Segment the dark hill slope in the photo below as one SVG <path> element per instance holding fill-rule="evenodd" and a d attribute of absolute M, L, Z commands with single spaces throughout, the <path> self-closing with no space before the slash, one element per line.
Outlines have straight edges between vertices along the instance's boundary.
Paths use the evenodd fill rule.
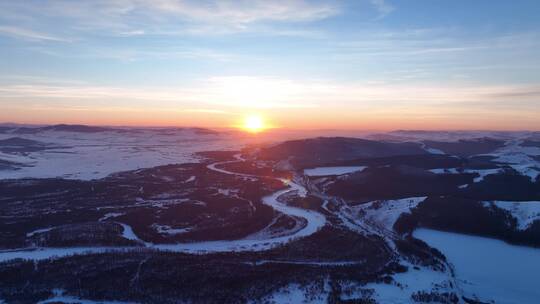
<path fill-rule="evenodd" d="M 258 154 L 258 158 L 268 160 L 284 160 L 288 159 L 298 168 L 303 168 L 311 166 L 326 165 L 335 164 L 344 161 L 362 158 L 366 158 L 387 157 L 403 155 L 420 155 L 428 153 L 418 144 L 414 143 L 388 143 L 355 138 L 333 137 L 322 137 L 318 138 L 288 141 L 277 145 L 261 149 Z"/>
<path fill-rule="evenodd" d="M 438 149 L 442 151 L 447 154 L 454 155 L 462 157 L 468 157 L 473 155 L 484 154 L 492 152 L 497 149 L 504 146 L 505 142 L 504 141 L 488 138 L 478 138 L 480 139 L 468 140 L 460 140 L 456 142 L 426 141 L 423 142 L 430 148 Z"/>

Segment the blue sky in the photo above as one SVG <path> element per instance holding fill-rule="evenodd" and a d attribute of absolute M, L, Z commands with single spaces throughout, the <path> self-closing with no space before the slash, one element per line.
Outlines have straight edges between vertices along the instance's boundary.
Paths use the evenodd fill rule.
<path fill-rule="evenodd" d="M 340 1 L 198 1 L 163 0 L 72 1 L 68 0 L 17 1 L 7 0 L 0 4 L 0 120 L 37 123 L 76 122 L 103 124 L 138 124 L 228 126 L 247 113 L 260 112 L 276 126 L 306 128 L 435 128 L 440 129 L 471 128 L 540 129 L 540 1 L 372 0 Z"/>

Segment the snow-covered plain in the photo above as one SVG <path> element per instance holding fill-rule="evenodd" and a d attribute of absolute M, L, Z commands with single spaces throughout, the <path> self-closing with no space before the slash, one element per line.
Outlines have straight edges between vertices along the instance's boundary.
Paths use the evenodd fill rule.
<path fill-rule="evenodd" d="M 459 286 L 469 298 L 477 298 L 485 302 L 492 300 L 496 303 L 513 304 L 537 303 L 540 298 L 540 290 L 537 285 L 540 280 L 540 249 L 510 245 L 502 241 L 488 238 L 439 231 L 428 229 L 417 229 L 414 233 L 415 237 L 422 240 L 443 253 L 454 267 Z"/>
<path fill-rule="evenodd" d="M 240 139 L 224 134 L 199 134 L 189 129 L 181 129 L 165 132 L 158 129 L 144 129 L 136 131 L 124 132 L 112 131 L 92 133 L 86 133 L 51 131 L 41 132 L 34 134 L 0 134 L 0 140 L 17 137 L 49 144 L 55 148 L 32 152 L 16 153 L 0 153 L 0 159 L 26 165 L 17 170 L 0 170 L 0 179 L 11 178 L 44 178 L 57 177 L 87 180 L 102 178 L 112 173 L 169 164 L 193 162 L 197 161 L 194 153 L 202 151 L 240 149 L 243 145 Z"/>
<path fill-rule="evenodd" d="M 340 175 L 347 174 L 364 170 L 367 166 L 343 166 L 339 167 L 319 167 L 315 168 L 307 169 L 304 170 L 304 174 L 308 176 L 323 176 Z"/>

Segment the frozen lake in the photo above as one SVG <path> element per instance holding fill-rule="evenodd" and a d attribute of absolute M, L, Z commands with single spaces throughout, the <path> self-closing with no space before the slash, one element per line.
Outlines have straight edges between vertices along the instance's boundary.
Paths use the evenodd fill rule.
<path fill-rule="evenodd" d="M 455 267 L 456 275 L 461 283 L 461 287 L 466 295 L 470 296 L 475 295 L 483 301 L 493 300 L 497 303 L 514 304 L 537 303 L 540 298 L 540 249 L 510 245 L 500 240 L 454 233 L 445 232 L 422 228 L 415 231 L 413 236 L 426 242 L 431 246 L 440 250 Z"/>

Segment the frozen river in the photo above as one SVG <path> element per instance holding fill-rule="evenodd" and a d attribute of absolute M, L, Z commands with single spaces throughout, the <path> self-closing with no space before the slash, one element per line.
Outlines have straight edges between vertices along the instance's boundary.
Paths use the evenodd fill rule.
<path fill-rule="evenodd" d="M 277 237 L 262 238 L 250 238 L 235 240 L 212 241 L 185 243 L 163 244 L 154 244 L 141 240 L 127 224 L 119 223 L 124 229 L 124 237 L 131 240 L 139 241 L 145 248 L 157 250 L 199 254 L 220 252 L 245 251 L 257 251 L 266 250 L 289 242 L 296 239 L 309 236 L 323 227 L 326 222 L 326 218 L 320 213 L 310 210 L 289 206 L 279 201 L 279 197 L 290 192 L 294 192 L 298 195 L 303 196 L 306 194 L 307 190 L 301 185 L 289 180 L 280 179 L 288 188 L 276 192 L 263 198 L 262 202 L 267 205 L 282 213 L 290 216 L 304 218 L 307 224 L 303 228 L 298 230 L 291 234 Z M 101 253 L 108 251 L 125 251 L 132 250 L 136 248 L 116 247 L 95 248 L 89 247 L 74 247 L 72 248 L 40 248 L 36 250 L 20 250 L 0 251 L 0 262 L 17 258 L 21 258 L 35 260 L 39 260 L 57 257 L 68 256 L 76 254 Z M 208 168 L 221 173 L 237 175 L 244 177 L 256 177 L 251 175 L 240 174 L 225 170 L 216 168 L 217 165 L 230 162 L 224 162 L 209 165 Z"/>

